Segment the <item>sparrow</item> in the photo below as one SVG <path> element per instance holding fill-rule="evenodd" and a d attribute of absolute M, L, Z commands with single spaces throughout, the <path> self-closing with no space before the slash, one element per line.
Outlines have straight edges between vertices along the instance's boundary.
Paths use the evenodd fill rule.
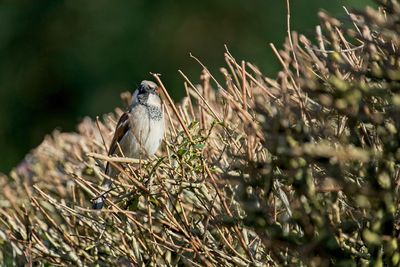
<path fill-rule="evenodd" d="M 108 153 L 109 156 L 114 155 L 121 156 L 121 150 L 124 157 L 134 158 L 144 158 L 152 156 L 158 149 L 162 141 L 164 133 L 164 115 L 162 109 L 162 104 L 161 99 L 157 91 L 157 86 L 154 82 L 143 80 L 132 96 L 132 101 L 126 112 L 122 114 L 116 126 L 115 132 Z M 102 209 L 105 203 L 106 193 L 111 189 L 112 181 L 109 179 L 105 179 L 102 186 L 105 190 L 99 197 L 94 200 L 92 207 L 94 209 Z M 107 163 L 105 173 L 110 177 L 115 177 L 119 174 L 118 170 Z"/>

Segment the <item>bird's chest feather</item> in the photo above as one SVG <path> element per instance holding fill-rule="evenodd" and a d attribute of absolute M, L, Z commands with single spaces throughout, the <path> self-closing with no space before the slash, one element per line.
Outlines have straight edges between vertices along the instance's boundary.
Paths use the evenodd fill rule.
<path fill-rule="evenodd" d="M 132 146 L 135 146 L 133 150 L 137 151 L 141 147 L 145 152 L 149 156 L 154 154 L 157 150 L 162 140 L 164 133 L 164 120 L 162 112 L 160 108 L 153 106 L 136 105 L 133 109 L 131 113 L 135 115 L 131 117 L 132 123 L 132 133 L 133 135 Z"/>

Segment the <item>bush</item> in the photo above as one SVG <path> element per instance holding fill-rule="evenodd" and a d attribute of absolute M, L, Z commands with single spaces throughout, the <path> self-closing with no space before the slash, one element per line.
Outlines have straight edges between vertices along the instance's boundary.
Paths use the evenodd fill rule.
<path fill-rule="evenodd" d="M 158 155 L 146 161 L 125 160 L 106 209 L 100 212 L 90 210 L 90 200 L 102 191 L 98 186 L 103 178 L 104 160 L 118 164 L 119 159 L 105 157 L 106 151 L 102 138 L 109 144 L 119 110 L 97 123 L 87 117 L 78 127 L 78 133 L 53 133 L 9 175 L 1 177 L 0 214 L 0 256 L 6 265 L 34 264 L 39 265 L 167 265 L 222 266 L 275 265 L 321 266 L 332 265 L 398 265 L 400 261 L 398 249 L 399 223 L 399 190 L 400 68 L 399 52 L 400 36 L 400 6 L 398 1 L 381 1 L 378 11 L 368 7 L 363 11 L 352 11 L 342 22 L 321 11 L 321 26 L 317 28 L 316 45 L 304 36 L 292 32 L 281 51 L 275 51 L 283 67 L 275 80 L 265 77 L 250 63 L 238 63 L 227 50 L 225 56 L 227 67 L 220 69 L 226 80 L 220 84 L 204 66 L 200 84 L 195 86 L 182 72 L 187 97 L 176 107 L 165 101 L 168 129 L 164 143 Z"/>

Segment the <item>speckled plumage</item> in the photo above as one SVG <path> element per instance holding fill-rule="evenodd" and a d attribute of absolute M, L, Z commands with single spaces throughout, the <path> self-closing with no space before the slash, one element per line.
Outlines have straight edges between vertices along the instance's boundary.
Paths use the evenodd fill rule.
<path fill-rule="evenodd" d="M 124 156 L 134 158 L 145 158 L 154 154 L 160 145 L 164 134 L 164 118 L 161 106 L 161 100 L 156 91 L 156 84 L 150 81 L 143 81 L 134 93 L 132 97 L 132 102 L 128 110 L 120 118 L 116 127 L 115 133 L 109 149 L 109 155 L 116 155 L 120 156 L 118 145 L 120 146 Z M 93 209 L 101 209 L 104 205 L 105 195 L 104 193 L 93 202 Z M 108 163 L 106 169 L 106 174 L 111 177 L 115 177 L 119 172 Z M 107 191 L 111 188 L 112 183 L 110 179 L 106 179 L 103 184 L 103 188 Z"/>

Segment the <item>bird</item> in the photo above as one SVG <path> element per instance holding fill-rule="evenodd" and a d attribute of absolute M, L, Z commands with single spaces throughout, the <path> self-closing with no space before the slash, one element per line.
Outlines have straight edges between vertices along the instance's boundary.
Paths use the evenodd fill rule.
<path fill-rule="evenodd" d="M 121 116 L 116 126 L 115 132 L 108 152 L 109 156 L 115 155 L 133 158 L 145 158 L 154 155 L 158 149 L 163 139 L 164 133 L 164 116 L 162 108 L 162 103 L 156 83 L 151 81 L 143 80 L 133 94 L 131 102 L 127 110 Z M 105 203 L 106 193 L 111 189 L 112 183 L 111 179 L 105 178 L 102 186 L 105 190 L 102 194 L 93 201 L 92 209 L 102 209 Z M 115 178 L 120 172 L 108 162 L 106 166 L 105 173 L 108 177 Z"/>

